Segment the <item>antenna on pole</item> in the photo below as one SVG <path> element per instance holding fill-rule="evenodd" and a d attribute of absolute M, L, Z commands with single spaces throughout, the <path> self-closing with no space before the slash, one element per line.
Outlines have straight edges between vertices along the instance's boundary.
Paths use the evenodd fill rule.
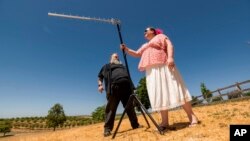
<path fill-rule="evenodd" d="M 78 16 L 70 15 L 61 14 L 53 13 L 49 12 L 48 15 L 51 16 L 66 18 L 75 19 L 90 21 L 104 22 L 109 23 L 115 25 L 116 25 L 120 41 L 120 44 L 123 44 L 123 41 L 120 28 L 121 22 L 120 20 L 111 18 L 112 19 L 108 19 L 94 18 L 82 16 Z M 128 67 L 128 65 L 125 51 L 123 49 L 122 53 L 123 51 L 123 55 L 125 63 L 126 68 L 129 76 L 131 80 L 132 83 L 132 81 Z M 135 87 L 133 84 L 133 89 L 135 89 Z"/>

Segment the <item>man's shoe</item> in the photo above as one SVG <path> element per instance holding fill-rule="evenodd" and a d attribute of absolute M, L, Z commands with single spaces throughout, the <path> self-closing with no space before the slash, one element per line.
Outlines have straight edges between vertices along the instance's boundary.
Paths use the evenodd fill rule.
<path fill-rule="evenodd" d="M 134 129 L 141 128 L 145 127 L 143 125 L 139 125 L 135 127 L 132 128 Z"/>
<path fill-rule="evenodd" d="M 109 130 L 105 130 L 104 133 L 104 137 L 110 136 L 111 135 L 111 131 Z"/>

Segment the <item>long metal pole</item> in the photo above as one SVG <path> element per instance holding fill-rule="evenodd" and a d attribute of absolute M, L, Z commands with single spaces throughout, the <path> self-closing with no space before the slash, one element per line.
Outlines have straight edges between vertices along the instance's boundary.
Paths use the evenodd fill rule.
<path fill-rule="evenodd" d="M 130 80 L 131 81 L 131 85 L 133 88 L 134 91 L 135 89 L 135 88 L 132 80 L 130 74 L 127 61 L 126 54 L 124 50 L 124 48 L 122 51 L 124 60 L 125 62 L 126 69 Z M 116 24 L 117 26 L 118 33 L 119 35 L 120 43 L 123 44 L 123 41 L 120 28 L 120 24 Z"/>

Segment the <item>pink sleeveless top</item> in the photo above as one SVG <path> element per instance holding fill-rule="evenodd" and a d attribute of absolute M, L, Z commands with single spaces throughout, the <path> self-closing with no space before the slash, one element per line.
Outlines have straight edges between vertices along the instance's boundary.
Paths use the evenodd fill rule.
<path fill-rule="evenodd" d="M 164 42 L 165 39 L 168 38 L 166 35 L 162 34 L 158 34 L 147 43 L 144 44 L 135 52 L 141 56 L 141 59 L 139 63 L 138 68 L 141 71 L 145 71 L 146 68 L 151 67 L 157 65 L 167 64 L 166 63 L 167 59 L 167 49 Z"/>

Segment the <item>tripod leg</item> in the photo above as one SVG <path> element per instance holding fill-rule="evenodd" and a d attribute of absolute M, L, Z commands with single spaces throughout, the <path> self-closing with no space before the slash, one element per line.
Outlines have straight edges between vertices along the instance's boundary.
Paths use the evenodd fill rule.
<path fill-rule="evenodd" d="M 136 102 L 138 102 L 139 103 L 141 107 L 149 117 L 160 133 L 160 134 L 164 134 L 164 132 L 160 130 L 160 127 L 159 126 L 150 114 L 139 100 L 135 94 L 133 94 L 134 99 L 135 97 Z"/>
<path fill-rule="evenodd" d="M 131 102 L 131 100 L 133 100 L 131 96 L 130 96 L 127 104 L 121 117 L 118 124 L 112 137 L 112 139 L 114 139 L 118 130 L 124 116 L 126 112 L 128 107 L 130 106 Z"/>
<path fill-rule="evenodd" d="M 150 127 L 150 125 L 146 117 L 144 112 L 141 107 L 138 107 L 144 118 L 148 126 L 149 129 Z"/>

